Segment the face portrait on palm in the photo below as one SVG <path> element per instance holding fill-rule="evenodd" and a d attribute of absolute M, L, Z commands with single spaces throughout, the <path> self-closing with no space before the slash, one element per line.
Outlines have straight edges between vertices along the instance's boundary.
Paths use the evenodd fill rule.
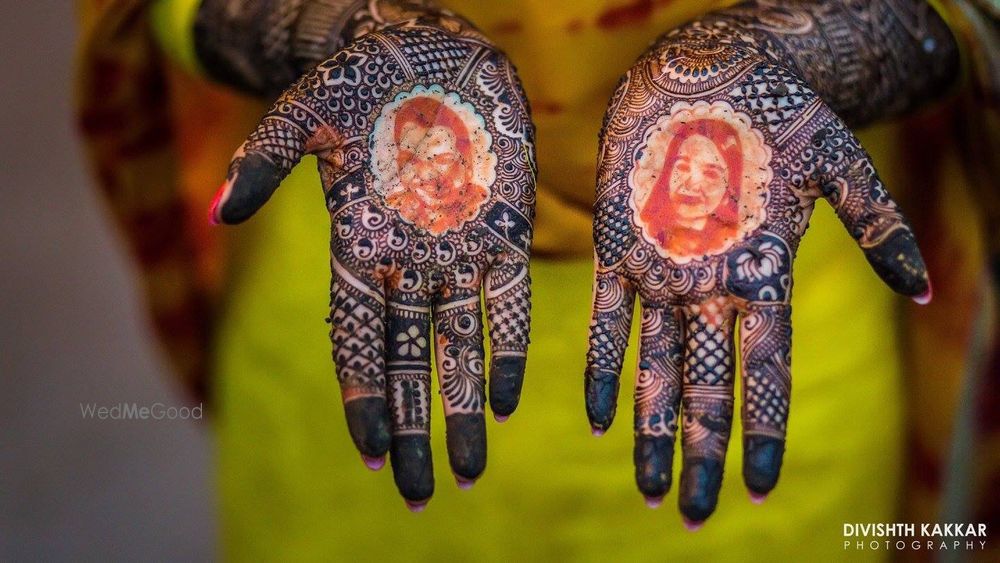
<path fill-rule="evenodd" d="M 701 106 L 692 111 L 683 109 L 652 128 L 633 174 L 634 187 L 632 205 L 645 238 L 665 257 L 681 262 L 723 252 L 762 221 L 764 183 L 757 173 L 765 156 L 760 150 L 761 142 L 742 122 L 720 109 Z"/>
<path fill-rule="evenodd" d="M 398 159 L 401 183 L 410 191 L 414 192 L 418 198 L 429 203 L 441 199 L 449 199 L 462 190 L 469 180 L 463 158 L 459 155 L 455 133 L 447 127 L 434 126 L 429 129 L 424 129 L 414 122 L 409 122 L 397 142 L 400 146 Z"/>
<path fill-rule="evenodd" d="M 657 239 L 661 244 L 680 254 L 704 253 L 721 242 L 735 237 L 737 233 L 737 213 L 739 176 L 742 160 L 738 139 L 730 126 L 722 122 L 702 120 L 684 128 L 672 140 L 658 184 L 654 189 L 654 195 L 643 210 L 650 224 L 658 224 Z"/>
<path fill-rule="evenodd" d="M 717 208 L 729 190 L 730 184 L 727 177 L 729 168 L 725 160 L 710 140 L 702 135 L 693 135 L 680 143 L 677 156 L 673 158 L 673 167 L 668 176 L 669 198 L 679 223 L 687 228 L 701 230 L 705 227 L 709 214 Z"/>
<path fill-rule="evenodd" d="M 490 196 L 496 158 L 490 150 L 489 134 L 483 129 L 480 117 L 451 98 L 429 91 L 397 100 L 384 109 L 381 126 L 390 134 L 376 138 L 393 140 L 375 147 L 376 157 L 373 161 L 383 190 L 386 204 L 397 211 L 403 219 L 434 235 L 456 230 L 476 216 Z"/>

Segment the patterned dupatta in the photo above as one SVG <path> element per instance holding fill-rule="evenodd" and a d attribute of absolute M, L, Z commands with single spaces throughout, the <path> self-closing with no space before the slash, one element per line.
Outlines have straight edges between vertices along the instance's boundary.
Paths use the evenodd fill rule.
<path fill-rule="evenodd" d="M 90 164 L 108 208 L 136 260 L 156 334 L 185 390 L 197 401 L 208 395 L 207 370 L 211 330 L 210 279 L 202 266 L 204 253 L 210 246 L 203 229 L 196 228 L 191 208 L 181 192 L 176 126 L 172 121 L 167 72 L 149 25 L 148 2 L 141 0 L 84 0 L 78 3 L 81 25 L 77 69 L 76 109 L 78 126 L 84 140 Z"/>

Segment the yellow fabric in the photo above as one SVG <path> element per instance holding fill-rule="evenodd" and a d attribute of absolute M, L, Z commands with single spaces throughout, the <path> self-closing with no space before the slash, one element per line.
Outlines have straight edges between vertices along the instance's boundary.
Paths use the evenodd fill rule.
<path fill-rule="evenodd" d="M 201 0 L 153 0 L 151 7 L 151 18 L 153 31 L 161 46 L 172 60 L 186 71 L 193 73 L 200 73 L 201 69 L 197 59 L 194 46 L 193 31 L 194 20 Z"/>
<path fill-rule="evenodd" d="M 823 560 L 842 549 L 842 522 L 892 521 L 901 473 L 901 382 L 895 342 L 894 297 L 877 279 L 828 206 L 820 203 L 795 265 L 793 374 L 794 380 L 788 450 L 780 484 L 764 506 L 751 506 L 742 483 L 739 424 L 735 427 L 719 509 L 698 535 L 684 532 L 676 507 L 676 484 L 660 511 L 646 510 L 632 480 L 631 390 L 635 345 L 630 346 L 617 422 L 602 440 L 591 438 L 583 406 L 582 381 L 593 265 L 586 259 L 533 262 L 534 323 L 522 406 L 506 425 L 488 424 L 489 462 L 485 475 L 471 491 L 458 491 L 448 469 L 440 415 L 432 423 L 437 492 L 425 513 L 412 516 L 395 493 L 389 468 L 373 475 L 363 467 L 346 431 L 326 333 L 329 226 L 312 157 L 306 158 L 254 220 L 235 230 L 229 298 L 221 315 L 216 370 L 217 378 L 220 506 L 225 555 L 236 560 L 384 560 L 401 557 L 417 560 L 663 560 L 686 556 L 715 560 L 747 557 L 747 546 L 776 560 Z M 538 245 L 542 253 L 568 249 L 590 253 L 590 209 L 599 122 L 616 80 L 654 36 L 707 7 L 694 1 L 659 5 L 643 25 L 600 31 L 593 25 L 606 2 L 557 0 L 525 2 L 449 2 L 502 45 L 518 66 L 535 110 L 540 166 Z M 878 165 L 891 159 L 890 128 L 862 136 Z M 521 22 L 521 33 L 507 33 L 511 13 Z"/>
<path fill-rule="evenodd" d="M 794 305 L 793 393 L 788 450 L 780 484 L 762 507 L 750 504 L 742 482 L 739 425 L 734 430 L 719 509 L 701 532 L 691 535 L 683 530 L 676 508 L 676 485 L 659 511 L 646 509 L 632 479 L 631 393 L 635 340 L 630 348 L 617 421 L 605 438 L 591 438 L 583 406 L 582 385 L 592 266 L 587 260 L 533 262 L 534 325 L 522 406 L 506 424 L 488 423 L 489 461 L 486 473 L 470 492 L 456 489 L 448 467 L 439 404 L 434 407 L 433 444 L 437 492 L 424 514 L 411 515 L 396 494 L 389 469 L 373 474 L 363 467 L 346 431 L 323 318 L 327 306 L 329 229 L 312 157 L 299 166 L 256 219 L 239 228 L 241 267 L 229 283 L 232 293 L 221 327 L 217 371 L 220 503 L 225 555 L 235 560 L 387 560 L 402 556 L 414 560 L 587 560 L 604 561 L 671 560 L 685 556 L 717 561 L 745 557 L 747 545 L 775 560 L 825 560 L 840 549 L 842 522 L 892 521 L 901 471 L 900 376 L 893 336 L 893 296 L 877 281 L 829 208 L 818 209 L 798 260 Z"/>

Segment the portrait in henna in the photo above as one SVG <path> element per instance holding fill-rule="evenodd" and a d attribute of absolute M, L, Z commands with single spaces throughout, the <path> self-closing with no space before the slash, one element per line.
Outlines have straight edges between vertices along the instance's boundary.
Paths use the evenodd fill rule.
<path fill-rule="evenodd" d="M 828 200 L 877 273 L 894 290 L 922 302 L 930 299 L 930 283 L 913 234 L 880 180 L 871 161 L 849 128 L 904 112 L 945 89 L 955 74 L 955 42 L 942 21 L 923 0 L 884 0 L 870 3 L 819 0 L 810 2 L 752 1 L 710 14 L 663 35 L 622 78 L 609 104 L 601 134 L 594 222 L 595 280 L 585 387 L 587 413 L 596 435 L 612 424 L 636 295 L 642 310 L 635 394 L 634 461 L 638 489 L 655 507 L 670 488 L 674 442 L 680 427 L 683 459 L 679 490 L 679 507 L 690 527 L 698 527 L 716 508 L 733 414 L 735 326 L 739 323 L 742 381 L 743 477 L 752 497 L 758 502 L 776 486 L 784 450 L 790 399 L 792 262 L 817 198 Z"/>
<path fill-rule="evenodd" d="M 348 18 L 358 39 L 337 44 L 341 49 L 307 73 L 279 97 L 235 156 L 211 214 L 215 221 L 232 224 L 246 220 L 263 205 L 304 154 L 315 154 L 331 222 L 331 260 L 330 335 L 350 433 L 369 467 L 377 468 L 388 451 L 397 487 L 412 509 L 420 510 L 435 490 L 430 446 L 432 346 L 440 382 L 450 466 L 460 486 L 467 487 L 484 472 L 486 460 L 485 412 L 488 402 L 496 419 L 505 420 L 518 405 L 525 366 L 530 317 L 529 258 L 535 202 L 534 132 L 525 98 L 513 67 L 502 53 L 471 28 L 439 14 L 388 24 L 381 20 L 389 13 L 398 17 L 417 3 L 369 2 Z M 484 353 L 483 300 L 489 325 L 491 355 Z"/>

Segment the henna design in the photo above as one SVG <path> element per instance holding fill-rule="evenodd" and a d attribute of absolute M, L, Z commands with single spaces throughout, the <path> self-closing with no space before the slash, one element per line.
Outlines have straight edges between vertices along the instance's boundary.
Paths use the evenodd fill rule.
<path fill-rule="evenodd" d="M 785 304 L 754 304 L 741 317 L 741 345 L 743 377 L 743 410 L 742 415 L 744 439 L 744 479 L 749 489 L 759 494 L 767 494 L 776 484 L 783 452 L 791 389 L 791 323 L 791 307 Z"/>
<path fill-rule="evenodd" d="M 199 59 L 210 75 L 220 81 L 252 94 L 275 97 L 303 74 L 342 49 L 355 39 L 388 26 L 410 21 L 417 22 L 485 43 L 489 42 L 471 24 L 453 13 L 438 8 L 428 0 L 204 0 L 199 7 L 195 23 L 195 46 Z M 414 68 L 420 68 L 422 64 L 413 58 Z M 352 65 L 343 72 L 355 73 Z"/>
<path fill-rule="evenodd" d="M 733 411 L 733 335 L 737 319 L 741 323 L 744 479 L 752 494 L 766 495 L 778 481 L 789 410 L 792 262 L 817 198 L 827 198 L 880 277 L 897 293 L 929 299 L 929 280 L 911 231 L 849 127 L 905 111 L 943 90 L 954 75 L 955 43 L 940 18 L 921 0 L 886 0 L 864 3 L 842 0 L 799 2 L 763 0 L 712 13 L 663 35 L 624 76 L 609 104 L 601 134 L 594 223 L 595 259 L 594 302 L 585 386 L 588 416 L 597 434 L 607 429 L 615 415 L 619 375 L 631 324 L 633 296 L 638 295 L 643 309 L 636 391 L 634 460 L 638 487 L 646 497 L 661 497 L 670 486 L 676 417 L 680 417 L 684 461 L 680 479 L 679 508 L 690 521 L 702 521 L 715 511 Z"/>
<path fill-rule="evenodd" d="M 671 483 L 671 468 L 680 407 L 684 355 L 680 312 L 672 308 L 643 307 L 639 356 L 635 387 L 635 445 L 633 454 L 636 472 L 636 481 L 641 492 L 650 499 L 657 499 L 667 493 Z"/>
<path fill-rule="evenodd" d="M 595 274 L 592 319 L 590 325 L 590 340 L 585 377 L 585 388 L 587 412 L 596 433 L 601 434 L 610 424 L 616 411 L 619 382 L 618 374 L 621 370 L 629 335 L 634 305 L 635 292 L 627 281 L 610 271 Z"/>
<path fill-rule="evenodd" d="M 371 0 L 360 13 L 344 14 L 331 29 L 341 38 L 352 24 L 368 31 L 305 74 L 279 98 L 235 156 L 211 217 L 217 221 L 239 224 L 264 204 L 283 178 L 305 153 L 316 154 L 331 225 L 331 340 L 350 432 L 363 456 L 382 457 L 389 450 L 396 486 L 412 507 L 419 507 L 434 493 L 430 444 L 431 345 L 435 350 L 445 412 L 450 465 L 459 482 L 468 484 L 484 471 L 486 460 L 485 411 L 487 402 L 481 297 L 484 292 L 491 339 L 489 402 L 496 417 L 502 420 L 516 409 L 522 385 L 530 321 L 529 258 L 535 199 L 534 130 L 516 73 L 503 54 L 471 30 L 443 25 L 437 11 L 393 25 L 381 25 L 391 8 L 402 14 L 414 5 Z"/>
<path fill-rule="evenodd" d="M 446 436 L 451 466 L 456 476 L 469 480 L 476 479 L 486 466 L 486 436 L 484 431 L 485 383 L 480 297 L 477 288 L 458 292 L 445 297 L 444 301 L 435 305 L 436 331 L 435 347 L 438 369 L 441 379 L 441 391 L 446 417 Z"/>

